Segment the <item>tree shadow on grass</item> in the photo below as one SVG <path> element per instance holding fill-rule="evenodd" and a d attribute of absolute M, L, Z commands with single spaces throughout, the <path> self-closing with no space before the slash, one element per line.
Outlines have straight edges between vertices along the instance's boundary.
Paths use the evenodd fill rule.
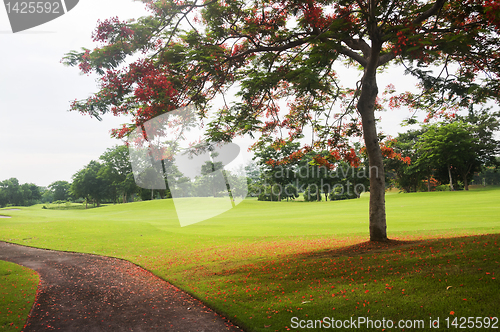
<path fill-rule="evenodd" d="M 403 248 L 411 246 L 415 244 L 420 243 L 427 240 L 404 241 L 398 240 L 389 240 L 384 242 L 377 242 L 367 241 L 353 245 L 336 249 L 310 252 L 299 254 L 297 256 L 305 258 L 318 258 L 341 257 L 353 257 L 368 254 L 384 252 L 390 249 L 397 248 Z"/>
<path fill-rule="evenodd" d="M 432 243 L 441 241 L 446 239 L 451 240 L 463 239 L 471 237 L 475 237 L 479 239 L 489 237 L 495 234 L 483 234 L 479 235 L 476 234 L 472 235 L 458 236 L 447 238 L 433 238 L 409 241 L 395 240 L 390 240 L 383 242 L 378 242 L 366 241 L 354 245 L 343 247 L 337 249 L 308 252 L 295 255 L 296 257 L 309 258 L 307 259 L 316 258 L 347 257 L 354 257 L 368 254 L 381 253 L 391 249 L 405 249 L 421 243 Z"/>

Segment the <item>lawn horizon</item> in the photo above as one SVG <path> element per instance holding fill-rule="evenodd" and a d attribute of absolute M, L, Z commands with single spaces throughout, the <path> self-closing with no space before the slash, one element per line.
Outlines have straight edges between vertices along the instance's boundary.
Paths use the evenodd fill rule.
<path fill-rule="evenodd" d="M 313 295 L 315 305 L 308 304 L 312 314 L 326 314 L 322 308 L 327 305 L 340 294 L 327 298 L 320 294 L 329 290 L 323 288 L 307 293 L 306 279 L 286 280 L 292 270 L 300 274 L 303 270 L 315 281 L 318 273 L 308 268 L 320 262 L 327 264 L 351 264 L 348 256 L 337 255 L 324 260 L 312 255 L 338 251 L 348 246 L 368 246 L 368 195 L 363 195 L 360 199 L 344 201 L 324 202 L 261 202 L 254 200 L 246 200 L 230 211 L 194 225 L 179 227 L 171 199 L 112 205 L 86 210 L 42 210 L 40 206 L 5 212 L 14 218 L 0 220 L 0 240 L 49 249 L 92 253 L 126 259 L 147 269 L 191 294 L 250 331 L 268 331 L 269 319 L 281 326 L 277 331 L 290 329 L 289 317 L 281 309 L 271 315 L 265 313 L 286 297 L 295 304 L 301 297 L 291 299 L 292 295 L 301 294 Z M 439 246 L 454 247 L 443 243 L 461 243 L 471 247 L 472 238 L 461 238 L 466 235 L 494 234 L 497 238 L 500 230 L 499 215 L 500 188 L 487 188 L 482 190 L 387 195 L 388 227 L 389 238 L 399 240 L 402 245 L 398 250 L 420 251 L 426 241 L 437 241 Z M 282 277 L 286 281 L 281 294 L 275 300 L 266 298 L 265 294 L 254 294 L 261 299 L 256 301 L 233 286 L 250 282 L 257 288 L 270 288 L 274 278 Z M 371 294 L 385 291 L 371 281 L 369 285 Z M 319 280 L 328 280 L 334 277 L 333 268 L 330 275 L 321 270 Z M 370 255 L 393 255 L 390 249 L 380 249 L 382 253 Z M 255 305 L 260 302 L 271 305 L 265 310 Z M 284 274 L 268 272 L 270 265 Z M 414 248 L 403 241 L 417 241 Z M 297 257 L 302 257 L 304 265 L 296 262 Z M 497 262 L 490 274 L 499 268 Z"/>

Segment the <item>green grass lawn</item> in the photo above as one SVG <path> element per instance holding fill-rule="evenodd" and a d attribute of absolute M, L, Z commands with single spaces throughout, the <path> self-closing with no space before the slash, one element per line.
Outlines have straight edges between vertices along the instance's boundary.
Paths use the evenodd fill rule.
<path fill-rule="evenodd" d="M 374 320 L 391 319 L 396 322 L 400 319 L 424 320 L 426 324 L 439 317 L 441 329 L 449 318 L 474 317 L 498 316 L 500 259 L 499 255 L 500 205 L 500 188 L 488 188 L 467 192 L 441 192 L 386 195 L 389 237 L 399 241 L 377 247 L 368 242 L 368 196 L 356 200 L 327 202 L 262 202 L 247 200 L 228 212 L 197 224 L 180 228 L 172 201 L 162 200 L 114 205 L 88 210 L 66 210 L 42 209 L 40 205 L 16 211 L 0 212 L 13 218 L 0 220 L 0 239 L 31 246 L 61 250 L 93 253 L 127 259 L 147 269 L 192 294 L 249 331 L 277 331 L 298 330 L 291 319 L 319 319 L 330 317 L 343 320 L 364 317 Z"/>
<path fill-rule="evenodd" d="M 22 266 L 10 262 L 0 261 L 0 331 L 20 331 L 23 327 L 34 302 L 36 291 L 39 281 L 38 274 L 34 271 Z"/>

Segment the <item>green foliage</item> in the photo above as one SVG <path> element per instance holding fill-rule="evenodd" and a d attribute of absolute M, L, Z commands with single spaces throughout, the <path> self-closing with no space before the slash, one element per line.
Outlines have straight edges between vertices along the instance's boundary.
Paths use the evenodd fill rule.
<path fill-rule="evenodd" d="M 280 195 L 277 195 L 281 192 L 278 190 L 274 190 L 273 192 L 273 186 L 264 186 L 263 188 L 262 186 L 262 191 L 258 196 L 258 200 L 261 201 L 272 201 L 276 202 L 280 200 Z M 278 188 L 278 186 L 274 186 L 274 188 Z"/>
<path fill-rule="evenodd" d="M 331 193 L 329 195 L 329 199 L 333 201 L 336 200 L 341 200 L 359 198 L 359 191 L 357 194 L 356 189 L 357 188 L 352 188 L 351 186 L 347 185 L 338 185 L 340 186 L 335 186 Z"/>
<path fill-rule="evenodd" d="M 424 125 L 420 130 L 411 130 L 406 133 L 399 134 L 396 138 L 386 142 L 386 146 L 392 149 L 400 157 L 386 159 L 385 164 L 389 179 L 393 175 L 396 186 L 405 192 L 428 191 L 434 190 L 434 186 L 438 186 L 437 190 L 444 190 L 438 183 L 453 183 L 446 188 L 459 189 L 467 189 L 474 174 L 482 170 L 495 170 L 500 161 L 495 157 L 500 151 L 500 142 L 494 138 L 500 126 L 499 113 L 490 113 L 488 109 L 482 109 L 476 112 L 470 107 L 468 116 L 457 116 L 456 119 L 445 122 L 440 122 L 430 125 Z M 481 183 L 482 177 L 475 177 L 475 183 Z"/>
<path fill-rule="evenodd" d="M 268 185 L 266 184 L 259 184 L 255 189 L 258 193 L 258 200 L 261 201 L 284 201 L 284 200 L 288 201 L 289 199 L 293 200 L 299 197 L 298 188 L 291 184 L 287 184 L 283 186 L 279 184 Z"/>
<path fill-rule="evenodd" d="M 113 202 L 117 202 L 117 197 L 120 196 L 123 203 L 128 202 L 128 198 L 139 190 L 135 182 L 134 177 L 132 172 L 132 168 L 129 156 L 129 151 L 127 145 L 122 145 L 109 148 L 98 158 L 104 162 L 105 168 L 101 170 L 100 177 L 106 179 L 110 186 L 108 189 L 110 195 Z"/>
<path fill-rule="evenodd" d="M 487 185 L 500 185 L 500 173 L 498 169 L 498 167 L 492 166 L 483 166 L 480 171 L 481 172 L 476 173 L 474 177 L 474 183 L 476 184 Z M 500 161 L 500 157 L 497 157 L 497 160 Z"/>
<path fill-rule="evenodd" d="M 298 188 L 292 184 L 287 184 L 284 188 L 283 192 L 282 197 L 287 199 L 287 202 L 289 199 L 293 200 L 299 197 L 299 195 Z"/>
<path fill-rule="evenodd" d="M 450 191 L 450 185 L 448 184 L 441 184 L 443 185 L 439 185 L 435 187 L 435 191 Z"/>
<path fill-rule="evenodd" d="M 0 207 L 9 206 L 28 206 L 39 203 L 42 198 L 41 188 L 34 184 L 30 183 L 20 184 L 17 178 L 11 178 L 0 182 Z"/>
<path fill-rule="evenodd" d="M 65 181 L 57 181 L 50 184 L 49 187 L 52 193 L 52 199 L 58 201 L 56 200 L 61 200 L 65 201 L 70 199 L 71 195 L 70 191 L 71 185 L 69 182 Z"/>
<path fill-rule="evenodd" d="M 74 199 L 84 199 L 86 206 L 89 202 L 99 206 L 104 201 L 115 203 L 119 201 L 126 203 L 133 194 L 138 193 L 146 199 L 152 195 L 146 196 L 140 188 L 136 185 L 130 160 L 127 146 L 122 145 L 109 148 L 98 158 L 103 162 L 92 161 L 81 170 L 73 175 L 73 181 L 70 188 L 70 192 Z M 167 192 L 161 191 L 160 196 L 165 197 Z"/>
<path fill-rule="evenodd" d="M 411 130 L 406 133 L 399 134 L 394 140 L 390 140 L 387 144 L 388 147 L 393 149 L 395 153 L 401 154 L 401 158 L 387 158 L 385 161 L 385 170 L 388 172 L 393 172 L 395 175 L 395 185 L 399 188 L 406 192 L 416 192 L 419 188 L 422 180 L 429 176 L 431 171 L 429 164 L 423 162 L 423 160 L 419 160 L 419 151 L 417 151 L 417 144 L 425 130 L 426 129 L 420 129 L 418 130 Z M 405 162 L 404 158 L 409 158 L 409 163 Z"/>
<path fill-rule="evenodd" d="M 81 197 L 85 199 L 87 205 L 87 202 L 91 202 L 99 207 L 104 199 L 113 195 L 113 187 L 111 187 L 111 181 L 106 175 L 107 167 L 95 161 L 91 161 L 87 166 L 75 174 L 73 176 L 73 182 L 71 186 L 71 192 L 76 197 Z"/>
<path fill-rule="evenodd" d="M 309 185 L 303 193 L 304 201 L 310 202 L 315 201 L 319 201 L 323 200 L 321 191 L 316 185 L 312 184 L 314 185 Z"/>
<path fill-rule="evenodd" d="M 433 166 L 436 170 L 436 177 L 444 183 L 448 177 L 451 190 L 454 190 L 453 179 L 454 176 L 458 177 L 464 184 L 466 190 L 468 190 L 468 185 L 474 173 L 481 165 L 481 159 L 491 155 L 496 150 L 484 149 L 478 137 L 473 134 L 478 130 L 474 126 L 460 121 L 448 123 L 444 123 L 428 126 L 422 136 L 421 141 L 417 146 L 421 154 L 419 158 L 419 163 Z"/>

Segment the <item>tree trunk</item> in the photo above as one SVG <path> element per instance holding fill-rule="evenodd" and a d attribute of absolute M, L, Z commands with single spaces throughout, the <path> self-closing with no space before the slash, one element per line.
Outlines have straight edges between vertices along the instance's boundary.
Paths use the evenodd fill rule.
<path fill-rule="evenodd" d="M 376 80 L 376 65 L 368 65 L 363 76 L 361 92 L 357 106 L 362 118 L 362 124 L 366 148 L 369 160 L 370 188 L 369 217 L 370 241 L 387 241 L 385 203 L 385 177 L 383 159 L 379 144 L 376 128 L 374 109 L 375 109 L 375 102 L 378 92 Z M 370 59 L 370 63 L 377 60 Z"/>
<path fill-rule="evenodd" d="M 451 171 L 451 167 L 452 166 L 448 165 L 448 171 L 450 183 L 450 190 L 453 191 L 454 191 L 453 183 L 452 180 Z"/>
<path fill-rule="evenodd" d="M 430 174 L 427 179 L 427 183 L 428 191 L 429 193 L 431 191 L 430 178 Z"/>
<path fill-rule="evenodd" d="M 464 186 L 464 190 L 468 191 L 469 189 L 468 181 L 467 180 L 467 174 L 466 174 L 464 175 L 463 176 Z"/>
<path fill-rule="evenodd" d="M 462 177 L 463 175 L 464 185 L 464 190 L 468 191 L 469 190 L 469 186 L 467 178 L 467 176 L 472 169 L 472 163 L 470 163 L 465 172 L 464 170 Z"/>

